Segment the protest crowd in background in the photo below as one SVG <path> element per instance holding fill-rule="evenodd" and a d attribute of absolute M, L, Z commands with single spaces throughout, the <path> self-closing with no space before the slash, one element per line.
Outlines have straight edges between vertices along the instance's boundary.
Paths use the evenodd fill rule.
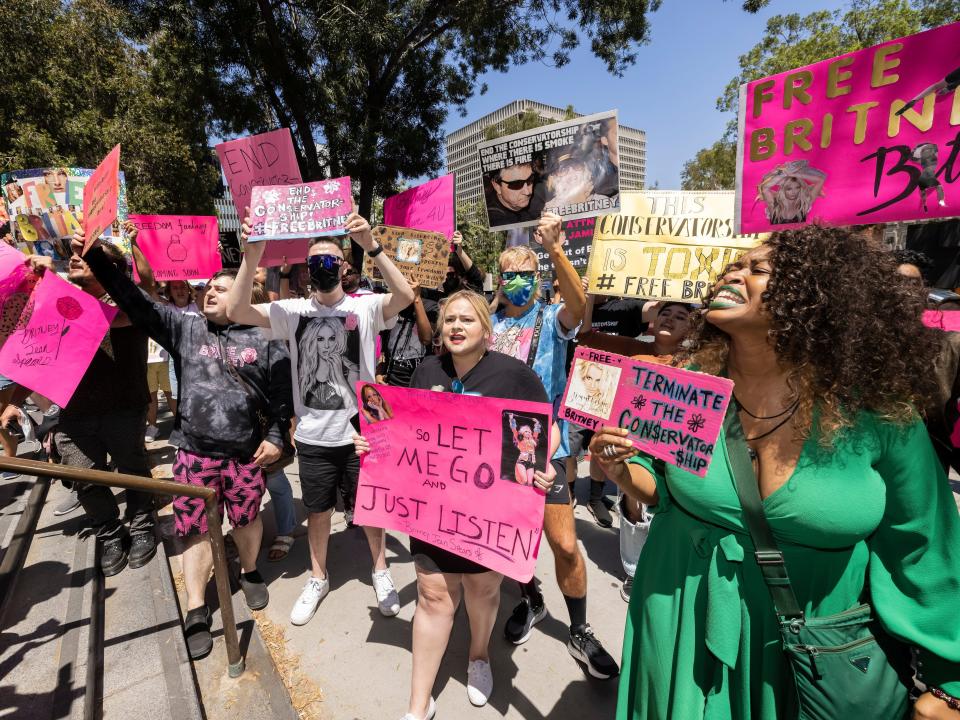
<path fill-rule="evenodd" d="M 929 148 L 914 154 L 919 199 L 909 210 L 839 190 L 857 173 L 841 161 L 790 159 L 777 130 L 790 120 L 771 99 L 780 92 L 802 101 L 811 81 L 800 74 L 744 87 L 742 187 L 738 193 L 625 192 L 620 189 L 616 111 L 572 120 L 480 144 L 488 228 L 511 231 L 493 269 L 493 290 L 456 229 L 451 175 L 387 199 L 381 223 L 356 213 L 350 177 L 302 179 L 286 129 L 224 143 L 216 148 L 241 219 L 239 268 L 223 269 L 215 218 L 128 214 L 118 145 L 93 172 L 70 168 L 4 174 L 10 217 L 1 246 L 0 440 L 7 456 L 46 419 L 55 421 L 45 454 L 64 465 L 151 477 L 146 445 L 159 439 L 160 396 L 173 417 L 174 481 L 215 489 L 240 566 L 239 593 L 252 611 L 272 602 L 261 564 L 296 555 L 306 581 L 288 615 L 295 632 L 320 634 L 328 604 L 343 602 L 327 570 L 335 512 L 365 536 L 379 623 L 395 622 L 403 601 L 387 560 L 387 534 L 407 535 L 417 577 L 407 705 L 394 713 L 408 720 L 440 716 L 435 685 L 462 600 L 470 636 L 466 686 L 470 703 L 483 707 L 500 687 L 490 643 L 526 644 L 549 611 L 535 570 L 542 538 L 552 551 L 566 649 L 586 674 L 617 695 L 617 718 L 960 718 L 960 520 L 947 475 L 960 467 L 960 358 L 953 292 L 930 300 L 923 256 L 885 247 L 882 223 L 960 206 L 950 172 L 939 171 Z M 61 515 L 81 509 L 100 546 L 99 569 L 107 577 L 151 563 L 158 548 L 153 496 L 128 489 L 123 514 L 112 489 L 77 482 Z M 214 562 L 202 500 L 177 497 L 171 507 L 184 567 L 183 631 L 190 658 L 199 662 L 214 648 L 213 612 L 204 599 Z M 578 486 L 598 527 L 618 534 L 621 606 L 588 605 L 587 568 L 574 514 Z M 288 157 L 287 170 L 265 182 L 233 172 L 232 153 L 270 141 Z M 922 136 L 926 97 L 960 97 L 954 66 L 931 92 L 893 101 L 891 115 Z M 624 616 L 623 647 L 596 635 L 588 619 L 613 613 Z M 516 583 L 521 597 L 502 627 L 495 627 L 503 582 Z M 70 198 L 34 214 L 17 205 L 29 193 Z M 295 463 L 306 522 L 304 539 L 288 471 Z M 271 498 L 277 533 L 264 538 L 260 507 Z M 591 244 L 566 242 L 586 218 L 594 229 Z M 801 149 L 811 128 L 797 124 L 784 132 Z M 590 249 L 590 267 L 575 266 L 573 246 Z"/>

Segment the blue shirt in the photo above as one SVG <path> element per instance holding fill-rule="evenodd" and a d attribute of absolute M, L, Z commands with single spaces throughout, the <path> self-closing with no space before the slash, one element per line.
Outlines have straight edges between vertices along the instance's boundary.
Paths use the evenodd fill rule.
<path fill-rule="evenodd" d="M 539 308 L 543 308 L 543 319 L 537 353 L 532 366 L 542 383 L 556 415 L 565 389 L 567 378 L 565 365 L 568 342 L 576 336 L 578 328 L 565 330 L 557 317 L 563 308 L 562 304 L 546 305 L 536 301 L 523 316 L 509 318 L 502 309 L 493 316 L 493 337 L 489 348 L 511 356 L 524 362 L 528 361 Z M 562 441 L 553 459 L 566 458 L 569 454 L 569 445 L 565 421 L 557 419 Z"/>

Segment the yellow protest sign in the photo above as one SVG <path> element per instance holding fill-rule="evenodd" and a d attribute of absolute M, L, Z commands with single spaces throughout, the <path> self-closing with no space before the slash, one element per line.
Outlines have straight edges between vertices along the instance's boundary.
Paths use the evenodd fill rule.
<path fill-rule="evenodd" d="M 621 214 L 601 216 L 597 220 L 587 274 L 589 281 L 588 293 L 699 303 L 723 268 L 768 237 L 760 234 L 741 236 L 734 235 L 735 195 L 733 191 L 648 191 L 621 193 Z"/>

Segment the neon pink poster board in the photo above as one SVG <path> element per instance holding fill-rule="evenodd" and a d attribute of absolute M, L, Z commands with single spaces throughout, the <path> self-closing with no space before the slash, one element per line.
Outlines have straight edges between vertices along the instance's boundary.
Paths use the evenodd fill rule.
<path fill-rule="evenodd" d="M 278 240 L 315 237 L 340 233 L 344 230 L 347 220 L 353 209 L 350 177 L 342 177 L 313 182 L 290 185 L 257 186 L 253 188 L 250 203 L 253 227 L 249 241 Z"/>
<path fill-rule="evenodd" d="M 289 128 L 282 128 L 277 130 L 224 142 L 215 146 L 238 216 L 243 220 L 245 208 L 249 206 L 252 188 L 259 185 L 284 185 L 302 182 Z"/>
<path fill-rule="evenodd" d="M 956 332 L 960 332 L 960 311 L 925 310 L 922 317 L 923 324 L 928 327 L 946 331 Z"/>
<path fill-rule="evenodd" d="M 120 190 L 119 175 L 120 145 L 118 144 L 108 154 L 96 169 L 83 189 L 83 217 L 82 224 L 86 240 L 84 254 L 89 248 L 112 224 L 117 217 Z"/>
<path fill-rule="evenodd" d="M 454 173 L 434 179 L 388 198 L 384 202 L 384 225 L 442 233 L 451 241 L 456 226 L 454 203 Z"/>
<path fill-rule="evenodd" d="M 632 359 L 619 355 L 581 347 L 576 350 L 560 413 L 561 418 L 592 430 L 605 426 L 626 428 L 636 447 L 648 454 L 702 477 L 706 474 L 732 393 L 733 383 L 729 379 Z"/>
<path fill-rule="evenodd" d="M 361 410 L 361 432 L 371 445 L 371 452 L 362 457 L 355 511 L 355 523 L 401 531 L 525 583 L 533 576 L 542 530 L 545 494 L 533 486 L 517 483 L 517 452 L 510 417 L 527 443 L 536 435 L 535 447 L 528 445 L 537 469 L 544 469 L 548 461 L 549 435 L 552 425 L 550 404 L 545 404 L 357 383 L 358 403 Z M 374 390 L 382 399 L 375 409 Z"/>
<path fill-rule="evenodd" d="M 16 329 L 0 350 L 0 372 L 20 384 L 47 397 L 62 407 L 66 407 L 101 343 L 117 311 L 51 272 L 46 272 L 36 287 L 21 316 Z"/>
<path fill-rule="evenodd" d="M 742 85 L 740 95 L 736 232 L 741 235 L 816 223 L 843 226 L 956 216 L 960 201 L 960 23 L 954 23 Z"/>
<path fill-rule="evenodd" d="M 131 215 L 130 219 L 138 229 L 137 242 L 151 266 L 158 281 L 201 279 L 209 278 L 223 267 L 218 247 L 219 236 L 217 218 L 213 216 Z"/>
<path fill-rule="evenodd" d="M 259 263 L 260 267 L 272 267 L 287 264 L 302 263 L 306 261 L 309 243 L 308 238 L 288 240 L 276 240 L 266 243 L 263 255 Z"/>
<path fill-rule="evenodd" d="M 0 241 L 0 303 L 4 302 L 8 297 L 17 291 L 28 272 L 25 255 L 5 242 Z"/>
<path fill-rule="evenodd" d="M 0 344 L 4 343 L 9 336 L 15 332 L 23 310 L 35 286 L 39 280 L 38 276 L 28 270 L 25 264 L 26 256 L 4 242 L 0 242 Z"/>

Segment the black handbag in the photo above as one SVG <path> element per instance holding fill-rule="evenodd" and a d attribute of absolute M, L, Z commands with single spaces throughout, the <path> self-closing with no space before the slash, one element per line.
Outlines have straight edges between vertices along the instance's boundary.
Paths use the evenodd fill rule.
<path fill-rule="evenodd" d="M 886 634 L 875 618 L 868 602 L 840 613 L 807 619 L 798 602 L 789 578 L 784 557 L 777 544 L 765 515 L 751 456 L 736 410 L 731 406 L 724 423 L 727 450 L 745 523 L 755 546 L 755 558 L 770 594 L 777 616 L 783 649 L 796 686 L 797 720 L 903 720 L 909 711 L 909 693 L 906 681 L 909 658 L 908 649 Z"/>

